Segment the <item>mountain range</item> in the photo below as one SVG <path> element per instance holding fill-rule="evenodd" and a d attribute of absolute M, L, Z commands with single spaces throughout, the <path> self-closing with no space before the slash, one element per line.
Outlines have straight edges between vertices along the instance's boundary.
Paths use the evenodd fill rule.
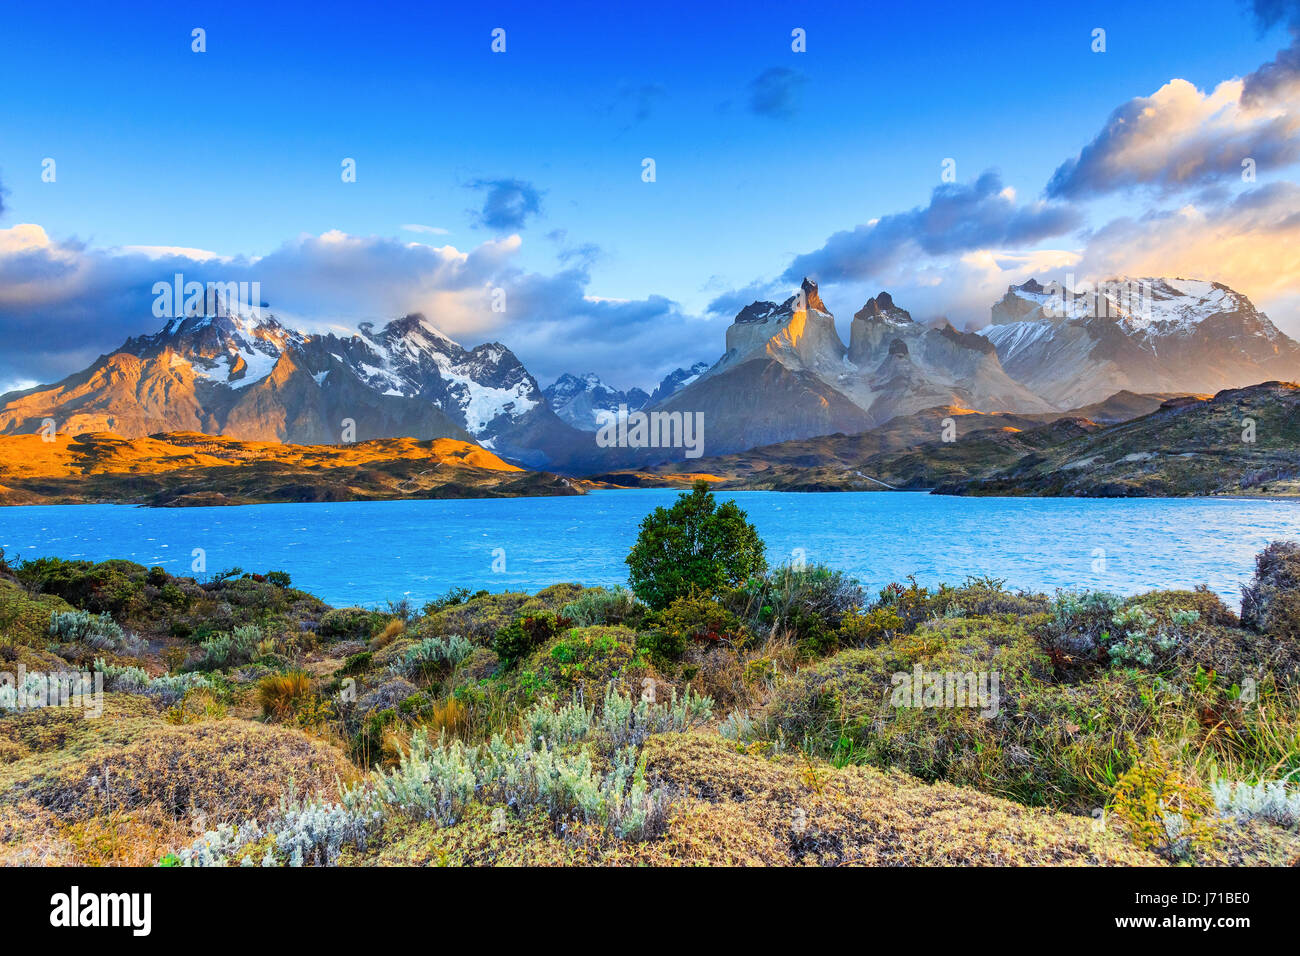
<path fill-rule="evenodd" d="M 992 305 L 988 327 L 961 332 L 946 321 L 924 325 L 883 291 L 853 313 L 845 344 L 815 282 L 807 278 L 785 302 L 755 301 L 738 312 L 725 335 L 725 353 L 714 363 L 699 362 L 668 374 L 653 391 L 613 388 L 594 374 L 564 374 L 544 390 L 509 348 L 495 341 L 464 349 L 421 314 L 406 315 L 381 326 L 363 322 L 354 333 L 309 333 L 288 327 L 266 311 L 219 307 L 214 314 L 171 319 L 159 332 L 134 338 L 58 383 L 0 395 L 0 434 L 33 434 L 51 419 L 60 434 L 111 433 L 130 438 L 166 432 L 198 432 L 251 441 L 322 445 L 402 437 L 472 441 L 523 467 L 575 474 L 652 466 L 682 459 L 681 448 L 600 448 L 596 434 L 601 411 L 703 413 L 705 454 L 721 456 L 784 441 L 864 433 L 897 418 L 936 408 L 1055 418 L 1122 394 L 1140 396 L 1209 393 L 1270 380 L 1300 381 L 1300 345 L 1281 332 L 1243 295 L 1219 283 L 1177 278 L 1119 279 L 1082 292 L 1026 280 Z"/>

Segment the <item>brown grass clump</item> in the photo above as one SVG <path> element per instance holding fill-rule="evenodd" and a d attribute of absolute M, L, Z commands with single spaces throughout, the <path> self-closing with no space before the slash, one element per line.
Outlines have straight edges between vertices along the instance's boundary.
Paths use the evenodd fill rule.
<path fill-rule="evenodd" d="M 406 623 L 397 617 L 388 622 L 382 630 L 371 639 L 369 646 L 372 651 L 381 649 L 387 646 L 400 636 L 405 633 Z"/>
<path fill-rule="evenodd" d="M 258 682 L 256 694 L 263 716 L 278 720 L 282 720 L 292 716 L 312 695 L 311 675 L 301 670 L 292 670 L 283 673 L 268 675 Z"/>

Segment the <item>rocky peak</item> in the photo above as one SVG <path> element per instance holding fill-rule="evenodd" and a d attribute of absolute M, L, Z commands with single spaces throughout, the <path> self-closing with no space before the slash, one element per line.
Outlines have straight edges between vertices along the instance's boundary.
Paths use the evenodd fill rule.
<path fill-rule="evenodd" d="M 909 323 L 913 321 L 909 312 L 897 306 L 888 292 L 882 291 L 875 297 L 869 300 L 854 316 L 854 320 L 871 321 L 885 321 L 897 323 Z"/>
<path fill-rule="evenodd" d="M 817 283 L 806 277 L 802 280 L 800 287 L 804 297 L 804 301 L 808 309 L 828 313 L 829 311 L 820 297 L 818 289 Z"/>

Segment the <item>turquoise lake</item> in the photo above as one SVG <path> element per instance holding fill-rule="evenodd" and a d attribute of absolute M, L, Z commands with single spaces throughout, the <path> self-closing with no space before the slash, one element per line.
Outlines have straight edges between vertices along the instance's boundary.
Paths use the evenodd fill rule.
<path fill-rule="evenodd" d="M 406 597 L 418 604 L 456 587 L 534 591 L 560 580 L 609 585 L 627 581 L 624 560 L 642 518 L 656 506 L 671 504 L 678 492 L 658 489 L 595 492 L 579 497 L 267 505 L 217 508 L 157 509 L 105 505 L 0 508 L 0 543 L 10 558 L 46 556 L 93 559 L 122 558 L 192 576 L 193 550 L 203 549 L 208 574 L 237 566 L 247 571 L 288 570 L 296 585 L 335 605 L 376 605 Z M 1098 588 L 1124 593 L 1207 584 L 1235 607 L 1252 570 L 1254 554 L 1272 538 L 1300 538 L 1300 502 L 1234 499 L 1119 499 L 961 498 L 912 493 L 824 493 L 736 492 L 717 496 L 736 500 L 764 536 L 771 565 L 799 558 L 843 569 L 873 589 L 913 573 L 921 583 L 959 582 L 971 573 L 1005 578 L 1010 586 L 1039 590 Z"/>

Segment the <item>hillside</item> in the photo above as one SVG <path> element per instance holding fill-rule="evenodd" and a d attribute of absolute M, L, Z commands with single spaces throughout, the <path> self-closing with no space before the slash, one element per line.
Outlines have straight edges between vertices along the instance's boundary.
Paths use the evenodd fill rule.
<path fill-rule="evenodd" d="M 951 481 L 936 489 L 939 493 L 992 495 L 1167 496 L 1194 495 L 1241 495 L 1264 496 L 1300 494 L 1300 384 L 1269 382 L 1245 388 L 1226 390 L 1208 398 L 1190 397 L 1170 400 L 1154 413 L 1130 421 L 1068 438 L 1058 444 L 1039 449 L 984 475 Z"/>
<path fill-rule="evenodd" d="M 986 474 L 1012 464 L 1023 455 L 1109 423 L 1123 421 L 1158 410 L 1169 396 L 1119 392 L 1098 403 L 1066 413 L 988 414 L 957 406 L 940 406 L 896 417 L 879 427 L 853 435 L 840 434 L 780 442 L 729 455 L 702 458 L 685 465 L 663 465 L 639 471 L 605 472 L 592 479 L 626 487 L 679 486 L 702 476 L 724 488 L 797 491 L 921 489 Z M 945 442 L 945 431 L 954 440 Z"/>
<path fill-rule="evenodd" d="M 50 443 L 35 435 L 0 436 L 0 505 L 108 502 L 172 506 L 420 498 L 451 498 L 582 494 L 582 487 L 559 476 L 524 470 L 471 443 L 445 438 L 423 441 L 407 438 L 379 439 L 347 445 L 300 445 L 245 441 L 190 432 L 127 439 L 107 432 L 58 437 Z"/>

